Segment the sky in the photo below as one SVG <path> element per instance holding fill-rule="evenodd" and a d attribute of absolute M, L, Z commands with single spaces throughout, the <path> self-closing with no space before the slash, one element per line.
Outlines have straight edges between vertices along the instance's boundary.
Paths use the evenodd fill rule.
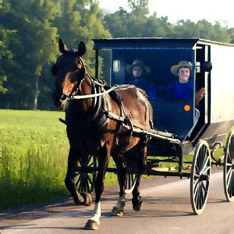
<path fill-rule="evenodd" d="M 229 28 L 234 27 L 234 0 L 223 0 L 219 1 L 209 0 L 197 0 L 193 1 L 185 0 L 149 0 L 149 8 L 151 13 L 156 12 L 158 17 L 168 17 L 168 21 L 171 23 L 176 23 L 177 20 L 184 19 L 184 20 L 189 19 L 194 22 L 204 19 L 214 24 L 217 20 L 222 26 L 226 26 Z M 100 4 L 101 8 L 113 12 L 119 9 L 120 6 L 127 10 L 128 8 L 128 0 L 98 0 Z"/>

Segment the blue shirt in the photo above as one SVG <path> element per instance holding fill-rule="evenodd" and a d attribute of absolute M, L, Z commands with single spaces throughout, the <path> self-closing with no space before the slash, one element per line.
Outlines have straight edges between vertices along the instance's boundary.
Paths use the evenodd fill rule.
<path fill-rule="evenodd" d="M 188 99 L 192 97 L 193 86 L 190 80 L 186 83 L 181 83 L 178 81 L 175 82 L 170 84 L 167 88 L 166 94 L 166 98 L 172 99 L 170 98 L 181 99 Z"/>

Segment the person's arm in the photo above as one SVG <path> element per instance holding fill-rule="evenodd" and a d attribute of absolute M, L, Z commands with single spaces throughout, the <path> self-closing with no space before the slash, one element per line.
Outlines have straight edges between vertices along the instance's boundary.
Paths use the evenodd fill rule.
<path fill-rule="evenodd" d="M 197 109 L 199 106 L 200 101 L 203 99 L 206 94 L 205 89 L 203 86 L 199 91 L 196 91 L 195 96 L 195 105 Z"/>

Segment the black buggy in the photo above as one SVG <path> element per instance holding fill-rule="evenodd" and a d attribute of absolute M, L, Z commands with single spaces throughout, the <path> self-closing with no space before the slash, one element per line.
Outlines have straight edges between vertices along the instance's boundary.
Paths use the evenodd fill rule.
<path fill-rule="evenodd" d="M 154 129 L 150 130 L 133 125 L 133 132 L 144 134 L 151 137 L 148 148 L 148 157 L 145 175 L 173 176 L 190 178 L 190 195 L 192 208 L 195 214 L 201 214 L 204 210 L 207 201 L 210 184 L 211 164 L 223 165 L 224 170 L 224 190 L 227 200 L 231 202 L 234 200 L 234 178 L 233 174 L 234 160 L 234 131 L 232 127 L 234 123 L 234 102 L 233 79 L 229 70 L 233 67 L 232 56 L 234 52 L 234 45 L 199 39 L 175 39 L 153 38 L 125 38 L 121 39 L 94 39 L 94 49 L 96 53 L 96 77 L 98 77 L 99 59 L 100 50 L 107 50 L 110 56 L 110 85 L 129 83 L 125 67 L 136 58 L 146 61 L 151 70 L 151 79 L 155 88 L 156 97 L 150 99 L 154 112 Z M 181 100 L 165 99 L 165 88 L 176 79 L 170 71 L 171 66 L 183 60 L 191 62 L 193 66 L 190 78 L 193 85 L 193 93 L 191 99 Z M 97 163 L 94 157 L 90 156 L 88 160 L 82 162 L 83 166 L 77 168 L 78 177 L 77 186 L 79 191 L 92 191 L 97 171 Z M 197 85 L 205 88 L 206 92 L 205 98 L 201 101 L 199 107 L 200 117 L 195 127 L 195 91 Z M 135 184 L 136 169 L 133 161 L 126 161 L 128 176 L 126 192 L 131 192 Z M 164 161 L 178 164 L 171 171 L 167 170 L 163 171 L 157 166 Z M 218 148 L 224 148 L 224 156 L 220 158 L 214 158 L 214 151 Z M 194 155 L 190 161 L 184 160 L 184 156 L 190 154 Z M 108 172 L 115 172 L 116 168 L 108 168 Z M 226 143 L 224 146 L 223 141 L 228 132 Z"/>

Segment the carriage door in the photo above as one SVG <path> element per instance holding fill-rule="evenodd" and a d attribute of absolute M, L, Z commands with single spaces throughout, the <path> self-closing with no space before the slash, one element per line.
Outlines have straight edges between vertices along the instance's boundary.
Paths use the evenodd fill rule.
<path fill-rule="evenodd" d="M 211 88 L 210 75 L 211 66 L 210 59 L 210 45 L 198 44 L 196 46 L 196 73 L 195 75 L 197 91 L 201 89 L 200 88 L 204 87 L 206 91 L 206 96 L 201 100 L 198 108 L 200 112 L 200 117 L 198 122 L 193 132 L 192 137 L 193 138 L 198 138 L 199 136 L 203 132 L 210 122 L 210 101 L 211 95 L 210 97 L 211 91 L 210 93 Z"/>

